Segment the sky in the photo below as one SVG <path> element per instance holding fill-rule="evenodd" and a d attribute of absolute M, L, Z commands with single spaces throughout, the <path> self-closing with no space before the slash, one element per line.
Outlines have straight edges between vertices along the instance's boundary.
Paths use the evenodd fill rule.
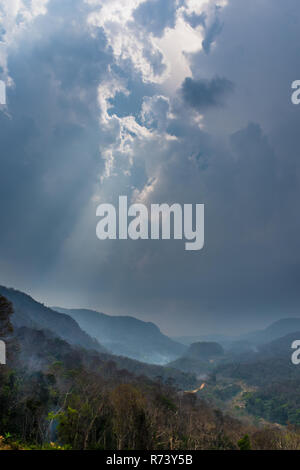
<path fill-rule="evenodd" d="M 265 326 L 276 319 L 300 315 L 300 265 L 299 232 L 300 168 L 299 149 L 300 107 L 291 103 L 291 83 L 300 78 L 300 10 L 296 0 L 78 0 L 0 0 L 0 79 L 7 84 L 7 104 L 0 106 L 0 284 L 20 289 L 49 305 L 92 308 L 114 315 L 132 315 L 143 320 L 155 322 L 164 332 L 175 336 L 220 333 L 231 335 Z M 130 240 L 99 240 L 96 236 L 96 209 L 100 202 L 116 204 L 120 195 L 126 195 L 131 203 L 142 202 L 148 207 L 154 203 L 205 204 L 205 245 L 203 251 L 184 251 L 184 241 Z"/>

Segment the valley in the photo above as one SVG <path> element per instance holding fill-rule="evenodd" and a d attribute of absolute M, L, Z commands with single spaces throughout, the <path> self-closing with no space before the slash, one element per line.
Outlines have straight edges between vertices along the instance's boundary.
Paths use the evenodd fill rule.
<path fill-rule="evenodd" d="M 0 367 L 0 449 L 20 448 L 91 449 L 237 449 L 244 444 L 254 449 L 285 448 L 300 448 L 300 405 L 298 393 L 300 382 L 300 369 L 291 362 L 291 344 L 300 334 L 292 330 L 299 324 L 298 318 L 284 321 L 284 328 L 272 325 L 264 331 L 249 334 L 247 342 L 238 337 L 235 341 L 200 341 L 185 345 L 162 334 L 157 326 L 131 317 L 113 317 L 93 311 L 77 309 L 48 308 L 20 291 L 0 287 L 0 337 L 7 345 L 7 364 Z M 164 365 L 149 363 L 156 354 L 169 360 Z M 144 362 L 135 358 L 146 358 L 150 360 Z M 263 343 L 262 338 L 272 339 Z"/>

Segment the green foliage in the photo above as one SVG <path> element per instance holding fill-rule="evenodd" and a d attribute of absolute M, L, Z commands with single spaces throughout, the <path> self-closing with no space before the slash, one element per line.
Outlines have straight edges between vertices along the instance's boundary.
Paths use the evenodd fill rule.
<path fill-rule="evenodd" d="M 164 395 L 159 395 L 157 398 L 157 403 L 161 405 L 167 410 L 174 412 L 178 411 L 177 410 L 177 406 L 176 405 L 168 396 Z"/>
<path fill-rule="evenodd" d="M 294 424 L 300 427 L 300 416 L 299 399 L 295 399 L 292 397 L 290 392 L 286 393 L 275 393 L 270 390 L 266 390 L 246 395 L 246 408 L 248 412 L 256 416 L 264 417 L 267 420 L 271 422 L 276 422 L 284 425 L 288 423 Z"/>
<path fill-rule="evenodd" d="M 251 444 L 250 439 L 248 434 L 246 434 L 243 438 L 238 441 L 238 446 L 240 450 L 245 451 L 251 450 Z"/>
<path fill-rule="evenodd" d="M 1 295 L 0 296 L 0 337 L 4 338 L 9 334 L 13 333 L 13 328 L 11 322 L 11 316 L 13 313 L 13 309 L 12 305 L 6 298 Z"/>

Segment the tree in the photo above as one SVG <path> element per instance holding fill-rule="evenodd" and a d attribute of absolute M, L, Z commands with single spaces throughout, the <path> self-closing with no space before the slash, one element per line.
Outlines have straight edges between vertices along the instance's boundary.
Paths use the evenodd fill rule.
<path fill-rule="evenodd" d="M 13 329 L 10 318 L 13 313 L 13 309 L 12 305 L 6 298 L 1 295 L 0 296 L 0 338 L 2 337 L 3 338 L 7 336 L 13 332 Z"/>
<path fill-rule="evenodd" d="M 146 450 L 151 448 L 151 438 L 149 434 L 149 429 L 146 409 L 146 402 L 144 397 L 138 389 L 129 384 L 121 384 L 114 389 L 110 396 L 110 400 L 113 407 L 113 430 L 116 437 L 117 447 L 118 450 Z"/>
<path fill-rule="evenodd" d="M 238 446 L 240 450 L 246 451 L 251 450 L 251 444 L 250 439 L 248 434 L 246 434 L 243 438 L 238 441 Z"/>

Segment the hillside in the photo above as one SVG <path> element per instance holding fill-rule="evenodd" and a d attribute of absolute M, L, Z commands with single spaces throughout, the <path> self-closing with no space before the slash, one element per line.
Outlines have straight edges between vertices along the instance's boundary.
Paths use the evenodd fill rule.
<path fill-rule="evenodd" d="M 212 359 L 216 357 L 222 356 L 224 353 L 222 346 L 215 342 L 197 342 L 190 345 L 188 349 L 184 354 L 184 357 L 187 357 L 193 359 L 207 361 Z"/>
<path fill-rule="evenodd" d="M 258 346 L 257 351 L 245 354 L 240 357 L 236 356 L 235 360 L 229 363 L 219 364 L 213 373 L 218 387 L 224 378 L 231 383 L 238 384 L 244 383 L 251 390 L 241 396 L 242 405 L 247 412 L 259 418 L 263 418 L 269 421 L 285 425 L 291 423 L 300 427 L 300 398 L 299 394 L 300 382 L 300 366 L 294 365 L 291 360 L 292 352 L 291 345 L 294 340 L 300 339 L 300 332 L 294 332 L 265 344 Z"/>
<path fill-rule="evenodd" d="M 14 312 L 12 320 L 14 327 L 26 327 L 30 328 L 48 330 L 52 332 L 57 336 L 67 341 L 71 344 L 79 345 L 88 349 L 94 349 L 100 352 L 106 352 L 106 349 L 79 327 L 78 323 L 72 318 L 65 314 L 59 313 L 51 309 L 36 301 L 28 295 L 15 289 L 0 286 L 0 294 L 6 298 L 13 304 Z"/>
<path fill-rule="evenodd" d="M 269 342 L 282 337 L 290 333 L 300 331 L 300 318 L 288 318 L 286 319 L 282 319 L 273 323 L 264 329 L 251 332 L 245 335 L 241 335 L 240 339 L 248 342 L 257 345 Z"/>
<path fill-rule="evenodd" d="M 165 364 L 174 359 L 182 355 L 186 348 L 185 346 L 174 341 L 162 333 L 156 325 L 149 322 L 145 322 L 129 316 L 111 316 L 91 310 L 85 309 L 67 309 L 56 307 L 52 307 L 57 311 L 69 315 L 77 321 L 81 328 L 115 354 L 125 356 L 145 362 L 155 364 Z"/>
<path fill-rule="evenodd" d="M 109 450 L 200 450 L 207 449 L 232 450 L 241 448 L 243 442 L 247 439 L 248 447 L 255 449 L 279 448 L 284 449 L 300 447 L 300 433 L 270 427 L 263 429 L 240 421 L 215 409 L 192 393 L 179 394 L 173 387 L 158 380 L 154 381 L 131 373 L 127 370 L 119 370 L 112 360 L 102 360 L 100 353 L 85 350 L 71 345 L 49 332 L 22 327 L 15 329 L 13 343 L 9 342 L 9 360 L 6 367 L 0 369 L 0 450 L 72 449 Z M 0 297 L 3 308 L 0 317 L 0 330 L 5 337 L 5 326 L 13 314 L 5 299 Z"/>
<path fill-rule="evenodd" d="M 202 361 L 195 359 L 183 356 L 169 363 L 168 366 L 179 370 L 183 372 L 194 374 L 199 378 L 204 377 L 213 370 L 214 365 L 206 361 Z"/>
<path fill-rule="evenodd" d="M 169 363 L 169 366 L 176 368 L 182 371 L 196 374 L 198 377 L 205 376 L 207 373 L 212 371 L 215 366 L 217 360 L 221 358 L 225 354 L 222 346 L 217 343 L 213 342 L 197 342 L 191 344 L 181 357 Z"/>
<path fill-rule="evenodd" d="M 193 374 L 178 370 L 173 367 L 165 367 L 158 365 L 146 363 L 123 356 L 119 355 L 113 355 L 96 340 L 83 331 L 75 320 L 68 315 L 53 310 L 36 301 L 26 294 L 16 290 L 3 287 L 0 287 L 0 295 L 4 295 L 13 305 L 14 313 L 12 316 L 12 324 L 17 332 L 25 331 L 24 341 L 30 341 L 33 345 L 38 338 L 39 331 L 43 330 L 42 334 L 53 337 L 53 341 L 57 341 L 57 345 L 59 345 L 59 339 L 66 340 L 68 344 L 81 347 L 90 350 L 98 351 L 100 360 L 114 363 L 117 369 L 121 370 L 125 369 L 137 375 L 142 375 L 154 379 L 160 377 L 162 381 L 172 381 L 176 387 L 183 388 L 190 387 L 194 387 L 196 383 L 196 379 Z M 34 358 L 39 364 L 40 358 L 39 353 Z M 34 361 L 31 356 L 30 361 Z"/>

